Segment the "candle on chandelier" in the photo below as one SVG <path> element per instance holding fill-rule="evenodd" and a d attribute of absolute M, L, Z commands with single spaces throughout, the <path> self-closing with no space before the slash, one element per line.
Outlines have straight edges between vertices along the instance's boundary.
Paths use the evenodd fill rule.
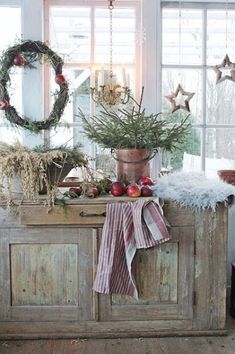
<path fill-rule="evenodd" d="M 127 73 L 127 86 L 129 89 L 130 85 L 130 75 L 131 74 Z"/>
<path fill-rule="evenodd" d="M 100 86 L 104 86 L 104 66 L 102 66 L 101 71 L 100 85 Z"/>
<path fill-rule="evenodd" d="M 123 85 L 123 87 L 127 87 L 127 82 L 126 71 L 124 67 L 122 70 Z"/>
<path fill-rule="evenodd" d="M 91 88 L 95 88 L 95 74 L 92 70 L 90 77 L 90 86 Z"/>

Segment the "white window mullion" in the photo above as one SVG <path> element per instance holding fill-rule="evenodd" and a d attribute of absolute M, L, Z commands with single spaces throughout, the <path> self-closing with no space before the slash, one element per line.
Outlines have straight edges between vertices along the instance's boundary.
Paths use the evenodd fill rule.
<path fill-rule="evenodd" d="M 207 11 L 205 8 L 203 11 L 203 49 L 202 47 L 203 53 L 203 72 L 202 81 L 203 79 L 202 86 L 202 92 L 203 90 L 202 99 L 202 119 L 203 119 L 202 123 L 203 125 L 201 137 L 201 168 L 203 172 L 205 172 L 206 166 L 206 125 L 207 121 L 206 117 L 207 111 L 206 113 L 206 108 L 207 80 L 207 30 Z"/>
<path fill-rule="evenodd" d="M 146 32 L 146 39 L 143 43 L 143 60 L 142 81 L 144 88 L 145 86 L 144 105 L 147 110 L 152 113 L 157 111 L 157 104 L 156 99 L 160 93 L 159 88 L 160 79 L 157 75 L 157 63 L 161 62 L 161 59 L 157 44 L 158 34 L 158 30 L 161 34 L 161 22 L 157 21 L 160 17 L 160 3 L 155 0 L 143 0 L 142 9 L 143 23 L 143 27 Z"/>
<path fill-rule="evenodd" d="M 90 61 L 92 64 L 92 72 L 93 70 L 95 75 L 95 70 L 94 66 L 95 60 L 95 7 L 93 6 L 91 6 L 90 21 L 91 27 L 91 34 L 90 32 L 91 40 L 91 46 L 90 57 Z M 96 147 L 95 143 L 92 142 L 90 145 L 90 150 L 91 148 L 90 155 L 94 158 L 96 155 Z M 90 100 L 90 114 L 93 115 L 95 114 L 95 103 L 91 98 Z M 92 168 L 95 168 L 95 162 L 93 159 L 92 164 Z"/>
<path fill-rule="evenodd" d="M 149 113 L 153 113 L 160 110 L 161 94 L 161 11 L 160 2 L 155 0 L 143 0 L 142 8 L 143 24 L 143 28 L 146 32 L 146 39 L 143 43 L 143 59 L 142 82 L 145 88 L 144 97 L 144 105 Z M 157 179 L 160 167 L 160 153 L 151 161 L 151 174 L 152 178 Z"/>
<path fill-rule="evenodd" d="M 91 34 L 90 32 L 91 40 L 91 44 L 90 59 L 90 63 L 92 63 L 92 67 L 91 68 L 94 72 L 95 74 L 94 62 L 95 64 L 95 10 L 94 6 L 91 7 L 90 20 L 90 28 Z M 90 110 L 91 114 L 94 114 L 95 110 L 95 103 L 91 98 L 90 103 Z"/>
<path fill-rule="evenodd" d="M 25 70 L 23 73 L 22 87 L 23 91 L 22 103 L 23 109 L 23 114 L 33 120 L 42 120 L 43 114 L 43 97 L 42 92 L 43 82 L 42 71 L 40 65 L 37 65 L 37 70 Z M 42 29 L 43 19 L 43 1 L 22 0 L 22 36 L 23 40 L 42 40 L 43 28 Z M 33 147 L 43 143 L 43 135 L 30 135 L 28 131 L 27 132 L 23 131 L 23 143 L 28 146 Z"/>

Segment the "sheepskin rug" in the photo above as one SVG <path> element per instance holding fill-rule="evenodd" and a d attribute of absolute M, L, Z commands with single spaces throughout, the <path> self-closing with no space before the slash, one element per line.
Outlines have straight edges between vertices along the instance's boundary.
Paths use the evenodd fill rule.
<path fill-rule="evenodd" d="M 191 173 L 176 172 L 169 175 L 161 177 L 156 184 L 152 187 L 154 195 L 166 200 L 172 200 L 182 207 L 189 207 L 197 210 L 209 208 L 215 210 L 218 202 L 224 202 L 227 206 L 230 199 L 229 197 L 235 195 L 235 186 L 226 183 L 218 179 L 208 179 L 203 174 L 191 172 Z"/>

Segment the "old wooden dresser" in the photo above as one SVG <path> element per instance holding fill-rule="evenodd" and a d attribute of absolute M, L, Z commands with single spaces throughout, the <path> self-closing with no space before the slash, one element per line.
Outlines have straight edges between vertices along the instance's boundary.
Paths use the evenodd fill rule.
<path fill-rule="evenodd" d="M 110 198 L 73 201 L 64 208 L 57 205 L 49 214 L 42 204 L 25 204 L 20 207 L 20 211 L 17 216 L 14 210 L 10 213 L 2 207 L 0 211 L 0 338 L 98 337 L 148 336 L 178 334 L 223 333 L 225 324 L 227 229 L 227 209 L 221 205 L 215 214 L 210 211 L 197 213 L 168 202 L 164 206 L 165 214 L 171 225 L 172 240 L 158 247 L 139 251 L 134 261 L 134 266 L 140 297 L 138 301 L 126 296 L 117 296 L 99 295 L 91 290 L 97 265 L 99 247 L 106 203 L 120 199 Z"/>

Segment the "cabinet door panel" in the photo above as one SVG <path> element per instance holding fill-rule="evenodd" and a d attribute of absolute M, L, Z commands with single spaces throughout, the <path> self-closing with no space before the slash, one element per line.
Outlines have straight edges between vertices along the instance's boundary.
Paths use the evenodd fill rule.
<path fill-rule="evenodd" d="M 140 304 L 147 305 L 153 305 L 160 302 L 173 303 L 177 303 L 177 288 L 178 266 L 178 259 L 177 254 L 178 250 L 178 246 L 177 242 L 170 242 L 147 250 L 138 250 L 133 263 L 133 273 L 138 288 L 139 300 L 123 295 L 118 295 L 112 296 L 112 305 Z"/>
<path fill-rule="evenodd" d="M 189 226 L 183 227 L 174 227 L 171 232 L 172 238 L 169 242 L 153 248 L 145 250 L 138 250 L 133 263 L 133 272 L 136 282 L 140 298 L 136 300 L 129 296 L 117 295 L 108 296 L 103 294 L 99 296 L 102 320 L 112 320 L 116 319 L 125 320 L 133 319 L 137 320 L 158 319 L 192 319 L 193 309 L 192 310 L 194 266 L 194 228 Z"/>
<path fill-rule="evenodd" d="M 43 321 L 70 320 L 93 320 L 95 311 L 94 308 L 94 297 L 92 289 L 93 281 L 93 245 L 96 235 L 97 230 L 87 229 L 71 229 L 55 228 L 30 229 L 16 229 L 8 230 L 8 235 L 1 235 L 2 243 L 4 239 L 5 255 L 1 260 L 4 270 L 4 275 L 7 280 L 2 288 L 4 292 L 5 306 L 0 309 L 0 320 L 39 320 Z M 5 280 L 1 278 L 2 282 Z"/>

